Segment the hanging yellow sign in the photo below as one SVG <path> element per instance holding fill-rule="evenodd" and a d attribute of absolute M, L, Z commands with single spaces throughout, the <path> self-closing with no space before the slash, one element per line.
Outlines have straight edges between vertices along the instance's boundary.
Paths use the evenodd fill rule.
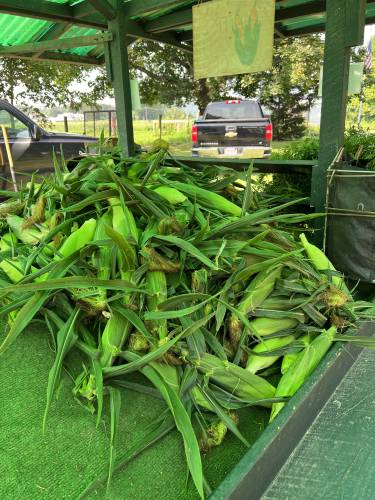
<path fill-rule="evenodd" d="M 213 0 L 193 7 L 194 75 L 196 79 L 220 76 L 225 76 L 263 71 L 269 69 L 272 65 L 275 15 L 275 0 Z"/>

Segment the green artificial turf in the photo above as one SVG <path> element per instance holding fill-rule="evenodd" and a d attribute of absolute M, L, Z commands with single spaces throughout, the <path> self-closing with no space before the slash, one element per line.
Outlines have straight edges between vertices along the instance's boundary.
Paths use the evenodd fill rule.
<path fill-rule="evenodd" d="M 23 499 L 76 499 L 89 483 L 107 470 L 109 449 L 108 400 L 101 424 L 96 429 L 96 418 L 74 400 L 72 393 L 72 381 L 66 374 L 50 411 L 45 434 L 42 431 L 42 419 L 45 406 L 47 376 L 53 360 L 53 353 L 49 346 L 47 334 L 35 325 L 20 337 L 13 346 L 0 357 L 1 374 L 0 393 L 0 459 L 1 469 L 0 498 Z M 151 499 L 190 499 L 197 498 L 192 482 L 188 480 L 182 442 L 179 434 L 175 431 L 138 457 L 115 475 L 106 498 L 132 500 Z M 117 447 L 119 457 L 144 435 L 146 426 L 152 423 L 165 408 L 164 402 L 132 391 L 123 390 L 121 416 Z M 203 459 L 205 475 L 212 488 L 216 487 L 247 450 L 233 435 L 227 435 L 223 445 L 213 450 Z M 264 428 L 269 414 L 265 409 L 255 408 L 240 411 L 240 428 L 249 442 L 254 442 Z M 91 494 L 90 498 L 105 498 L 105 488 L 100 488 Z"/>

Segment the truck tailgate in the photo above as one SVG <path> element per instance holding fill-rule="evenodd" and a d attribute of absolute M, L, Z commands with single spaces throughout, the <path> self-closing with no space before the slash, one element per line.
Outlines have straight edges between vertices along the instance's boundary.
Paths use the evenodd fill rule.
<path fill-rule="evenodd" d="M 196 122 L 198 129 L 198 147 L 238 147 L 263 146 L 267 146 L 266 135 L 266 127 L 269 121 L 265 118 L 256 120 L 232 121 L 205 120 Z"/>

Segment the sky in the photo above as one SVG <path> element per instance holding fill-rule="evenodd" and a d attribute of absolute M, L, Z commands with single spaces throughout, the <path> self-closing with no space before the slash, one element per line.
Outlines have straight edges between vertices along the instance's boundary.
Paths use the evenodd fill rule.
<path fill-rule="evenodd" d="M 375 25 L 369 25 L 371 26 L 366 26 L 365 33 L 365 44 L 367 45 L 370 39 L 375 36 Z"/>

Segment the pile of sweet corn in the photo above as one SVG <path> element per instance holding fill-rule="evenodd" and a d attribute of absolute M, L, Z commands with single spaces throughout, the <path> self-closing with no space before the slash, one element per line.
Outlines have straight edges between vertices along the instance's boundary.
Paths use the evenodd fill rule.
<path fill-rule="evenodd" d="M 278 199 L 259 196 L 251 184 L 251 170 L 241 173 L 226 168 L 208 167 L 194 171 L 170 157 L 165 146 L 149 154 L 115 163 L 110 153 L 84 158 L 72 172 L 56 164 L 56 174 L 47 178 L 34 177 L 18 194 L 0 205 L 0 313 L 9 326 L 0 343 L 0 353 L 10 346 L 32 321 L 38 318 L 44 322 L 46 334 L 52 336 L 56 358 L 49 375 L 44 426 L 61 377 L 67 354 L 73 349 L 81 352 L 72 393 L 101 418 L 103 406 L 109 394 L 111 414 L 111 447 L 109 479 L 116 464 L 114 451 L 120 407 L 119 392 L 122 386 L 150 394 L 150 384 L 163 397 L 170 412 L 168 419 L 163 414 L 144 448 L 176 427 L 181 434 L 190 473 L 200 496 L 204 497 L 207 490 L 202 468 L 201 453 L 222 442 L 227 431 L 233 432 L 243 443 L 248 444 L 239 429 L 236 410 L 253 404 L 269 408 L 271 421 L 318 365 L 334 341 L 352 338 L 342 334 L 347 328 L 373 316 L 371 304 L 355 302 L 341 277 L 322 252 L 311 244 L 303 233 L 306 221 L 316 216 L 289 212 L 298 201 L 280 204 Z M 132 382 L 134 372 L 142 373 L 144 384 Z M 203 430 L 200 434 L 192 423 L 197 413 Z"/>

